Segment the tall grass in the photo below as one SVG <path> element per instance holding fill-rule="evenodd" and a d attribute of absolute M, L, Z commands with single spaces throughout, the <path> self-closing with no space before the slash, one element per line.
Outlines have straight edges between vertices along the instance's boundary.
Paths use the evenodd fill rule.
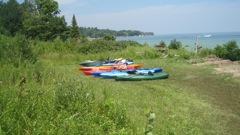
<path fill-rule="evenodd" d="M 60 64 L 56 66 L 57 69 L 65 72 L 71 78 L 75 78 L 81 80 L 85 87 L 91 89 L 94 94 L 97 101 L 102 100 L 106 97 L 110 97 L 125 107 L 127 116 L 131 121 L 132 134 L 143 134 L 146 122 L 145 110 L 151 108 L 156 115 L 153 131 L 154 134 L 228 134 L 226 133 L 236 134 L 238 130 L 227 124 L 233 121 L 237 122 L 237 120 L 233 120 L 237 112 L 234 112 L 223 110 L 211 102 L 212 99 L 208 99 L 201 97 L 204 96 L 201 92 L 208 88 L 208 90 L 215 90 L 220 91 L 226 89 L 238 90 L 239 85 L 231 81 L 231 86 L 225 85 L 223 76 L 212 76 L 210 67 L 203 68 L 199 67 L 195 67 L 185 62 L 173 60 L 175 58 L 160 58 L 158 59 L 147 59 L 135 60 L 136 63 L 142 63 L 144 67 L 162 67 L 164 72 L 170 73 L 170 78 L 163 80 L 150 81 L 132 82 L 116 82 L 113 80 L 106 80 L 99 78 L 95 78 L 91 76 L 86 76 L 81 73 L 76 73 L 75 69 L 79 65 L 71 64 L 64 65 Z M 226 82 L 230 83 L 230 79 Z"/>
<path fill-rule="evenodd" d="M 61 72 L 63 70 L 58 70 L 52 65 L 47 65 L 52 62 L 46 62 L 44 63 L 40 60 L 32 62 L 32 57 L 28 57 L 26 53 L 34 54 L 31 50 L 27 52 L 21 46 L 25 47 L 30 44 L 24 37 L 11 40 L 7 37 L 2 37 L 1 42 L 1 52 L 4 48 L 4 54 L 1 58 L 0 81 L 0 133 L 3 134 L 129 134 L 131 131 L 130 127 L 131 123 L 126 116 L 125 109 L 111 98 L 105 98 L 96 102 L 94 94 L 93 94 L 90 86 L 87 86 L 82 82 L 78 80 L 69 78 L 67 74 Z M 20 47 L 13 51 L 18 53 L 13 53 L 9 47 L 15 47 L 18 42 Z M 57 57 L 57 59 L 68 61 L 63 57 Z M 8 56 L 12 56 L 8 60 Z"/>
<path fill-rule="evenodd" d="M 129 127 L 130 122 L 126 115 L 124 109 L 113 100 L 108 98 L 106 98 L 100 102 L 95 102 L 95 97 L 91 89 L 82 82 L 78 80 L 68 78 L 66 74 L 59 72 L 54 69 L 48 68 L 40 63 L 36 63 L 36 65 L 31 65 L 24 68 L 20 68 L 16 69 L 15 67 L 1 70 L 0 99 L 1 106 L 0 117 L 1 119 L 0 124 L 2 133 L 11 134 L 90 134 L 126 134 L 131 131 Z"/>
<path fill-rule="evenodd" d="M 0 134 L 97 134 L 123 135 L 136 134 L 144 134 L 146 123 L 146 110 L 151 109 L 156 115 L 153 125 L 153 134 L 167 134 L 171 135 L 178 134 L 238 134 L 240 129 L 238 124 L 239 116 L 237 110 L 232 110 L 231 106 L 232 102 L 227 102 L 227 107 L 222 109 L 224 102 L 219 104 L 214 102 L 218 97 L 210 96 L 205 90 L 214 91 L 222 91 L 237 92 L 240 86 L 234 79 L 227 79 L 220 75 L 212 76 L 212 67 L 195 67 L 184 61 L 196 56 L 195 53 L 189 52 L 185 50 L 168 50 L 168 56 L 160 53 L 154 49 L 146 46 L 131 46 L 119 51 L 112 51 L 84 54 L 77 51 L 74 41 L 64 42 L 58 39 L 53 42 L 49 42 L 29 41 L 22 36 L 11 38 L 2 36 L 0 42 L 1 47 L 0 89 Z M 108 57 L 117 58 L 121 57 L 134 59 L 134 63 L 140 63 L 145 67 L 163 67 L 163 72 L 167 72 L 171 75 L 168 79 L 162 80 L 134 82 L 120 82 L 87 76 L 77 72 L 78 63 L 87 59 L 104 59 Z M 34 63 L 30 55 L 36 58 Z M 27 47 L 32 51 L 25 51 Z M 17 44 L 22 46 L 14 48 Z M 234 96 L 232 100 L 238 100 Z"/>

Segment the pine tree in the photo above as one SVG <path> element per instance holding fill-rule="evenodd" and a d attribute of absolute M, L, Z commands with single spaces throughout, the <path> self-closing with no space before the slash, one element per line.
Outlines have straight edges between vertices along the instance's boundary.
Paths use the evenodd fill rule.
<path fill-rule="evenodd" d="M 72 39 L 73 38 L 77 38 L 77 40 L 80 36 L 79 28 L 76 21 L 75 15 L 73 15 L 72 20 L 71 34 Z"/>

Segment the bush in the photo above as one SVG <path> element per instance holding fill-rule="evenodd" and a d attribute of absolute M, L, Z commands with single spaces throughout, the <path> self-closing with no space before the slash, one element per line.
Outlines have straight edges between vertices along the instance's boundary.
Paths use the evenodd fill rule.
<path fill-rule="evenodd" d="M 215 55 L 221 58 L 228 59 L 232 60 L 232 61 L 236 60 L 240 60 L 240 50 L 238 46 L 236 41 L 231 41 L 227 42 L 228 43 L 221 45 L 223 46 L 217 45 L 218 46 L 214 48 L 215 50 Z"/>
<path fill-rule="evenodd" d="M 169 47 L 168 45 L 169 49 L 181 49 L 182 47 L 182 43 L 181 42 L 176 40 L 176 39 L 172 40 L 171 41 Z"/>
<path fill-rule="evenodd" d="M 202 48 L 199 52 L 199 56 L 202 57 L 204 57 L 214 54 L 214 50 L 212 49 L 206 48 Z"/>
<path fill-rule="evenodd" d="M 22 35 L 18 35 L 12 38 L 13 37 L 9 37 L 2 35 L 0 35 L 0 58 L 1 64 L 7 63 L 11 63 L 15 65 L 16 66 L 27 61 L 31 63 L 35 63 L 37 60 L 38 55 L 34 53 L 31 44 L 27 39 L 26 37 Z"/>
<path fill-rule="evenodd" d="M 101 53 L 111 51 L 120 51 L 127 48 L 127 46 L 140 46 L 140 44 L 136 42 L 132 41 L 118 41 L 110 40 L 101 39 L 97 39 L 87 42 L 85 42 L 76 48 L 78 48 L 78 53 L 88 54 L 89 53 Z"/>

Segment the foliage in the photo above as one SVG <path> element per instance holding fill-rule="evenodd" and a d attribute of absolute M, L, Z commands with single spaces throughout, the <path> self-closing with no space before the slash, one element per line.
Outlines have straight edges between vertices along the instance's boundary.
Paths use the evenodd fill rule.
<path fill-rule="evenodd" d="M 195 53 L 194 52 L 190 52 L 186 50 L 183 48 L 177 50 L 175 49 L 169 49 L 167 50 L 168 54 L 166 55 L 170 58 L 173 58 L 177 60 L 188 60 L 194 57 L 195 55 Z"/>
<path fill-rule="evenodd" d="M 173 41 L 172 39 L 168 47 L 168 48 L 173 49 L 178 49 L 182 48 L 182 44 L 181 41 L 177 41 L 175 38 Z"/>
<path fill-rule="evenodd" d="M 116 39 L 117 38 L 113 35 L 109 34 L 104 34 L 104 35 L 103 39 L 109 41 L 115 41 Z"/>
<path fill-rule="evenodd" d="M 71 38 L 73 38 L 78 39 L 80 36 L 80 34 L 77 23 L 75 16 L 76 15 L 73 15 L 72 20 L 71 34 Z"/>
<path fill-rule="evenodd" d="M 64 42 L 61 38 L 57 38 L 52 42 L 48 41 L 30 40 L 20 34 L 15 37 L 8 37 L 0 35 L 0 96 L 0 134 L 108 134 L 115 135 L 144 134 L 143 130 L 146 123 L 143 108 L 150 107 L 157 116 L 154 120 L 154 134 L 219 134 L 224 133 L 235 134 L 239 133 L 239 126 L 234 123 L 238 122 L 233 116 L 237 115 L 237 109 L 227 113 L 219 107 L 215 107 L 216 102 L 212 103 L 208 99 L 204 100 L 201 92 L 205 93 L 217 91 L 224 91 L 236 92 L 239 88 L 239 84 L 234 83 L 231 79 L 227 79 L 219 75 L 213 76 L 209 67 L 197 67 L 178 60 L 190 59 L 195 53 L 187 51 L 183 49 L 168 49 L 168 54 L 173 57 L 161 58 L 162 55 L 153 48 L 146 45 L 142 45 L 134 41 L 107 41 L 103 39 L 97 39 L 76 45 L 74 38 Z M 90 59 L 105 58 L 110 56 L 115 59 L 120 57 L 129 58 L 133 58 L 134 62 L 143 64 L 143 67 L 162 67 L 165 72 L 169 72 L 173 76 L 166 80 L 147 81 L 147 83 L 139 82 L 117 82 L 86 76 L 81 73 L 77 73 L 78 62 L 83 60 Z M 88 54 L 83 54 L 85 51 L 79 49 L 85 45 Z M 234 105 L 238 97 L 231 95 Z M 36 63 L 32 62 L 36 57 Z M 227 107 L 232 103 L 228 102 Z M 222 101 L 221 97 L 218 101 Z"/>
<path fill-rule="evenodd" d="M 211 55 L 214 54 L 214 49 L 205 48 L 201 48 L 203 49 L 200 49 L 199 53 L 197 54 L 202 57 L 206 57 Z"/>
<path fill-rule="evenodd" d="M 104 39 L 95 39 L 91 41 L 87 42 L 84 43 L 79 46 L 77 46 L 78 50 L 78 52 L 86 54 L 91 53 L 95 54 L 96 53 L 101 53 L 111 51 L 115 52 L 117 51 L 121 51 L 125 49 L 129 46 L 140 46 L 142 45 L 138 43 L 133 41 L 115 41 L 111 38 L 116 38 L 112 36 L 107 40 L 106 38 Z"/>
<path fill-rule="evenodd" d="M 106 29 L 90 28 L 78 27 L 76 20 L 75 15 L 73 15 L 72 22 L 72 27 L 68 27 L 64 16 L 60 16 L 60 11 L 58 8 L 58 2 L 53 0 L 25 0 L 21 5 L 15 0 L 9 0 L 8 2 L 0 1 L 0 33 L 13 36 L 18 33 L 25 35 L 31 39 L 37 39 L 45 41 L 51 41 L 58 37 L 59 37 L 63 40 L 67 41 L 70 37 L 73 38 L 77 38 L 81 37 L 81 41 L 85 42 L 87 36 L 88 37 L 95 38 L 104 37 L 104 35 L 108 33 L 115 36 L 129 36 L 150 35 L 155 35 L 151 32 L 143 32 L 135 30 L 124 30 L 118 31 Z M 80 36 L 79 30 L 82 32 Z"/>
<path fill-rule="evenodd" d="M 17 2 L 16 0 L 10 0 L 6 3 L 0 2 L 0 26 L 2 30 L 0 30 L 0 33 L 4 33 L 2 34 L 8 33 L 12 36 L 14 36 L 16 33 L 20 31 L 22 24 L 22 12 L 20 12 L 20 6 Z"/>
<path fill-rule="evenodd" d="M 155 47 L 160 47 L 165 48 L 167 46 L 165 42 L 166 41 L 161 40 L 163 41 L 160 41 L 158 45 L 155 45 Z"/>
<path fill-rule="evenodd" d="M 154 33 L 150 32 L 143 32 L 136 30 L 120 30 L 120 31 L 105 29 L 99 29 L 96 27 L 81 27 L 79 28 L 81 32 L 81 33 L 89 37 L 93 38 L 97 38 L 104 37 L 104 34 L 108 33 L 115 36 L 132 36 L 147 35 L 154 35 Z"/>
<path fill-rule="evenodd" d="M 224 46 L 217 45 L 214 49 L 215 49 L 215 52 L 216 56 L 221 57 L 219 58 L 224 58 L 226 56 L 227 52 L 227 50 L 225 50 Z"/>
<path fill-rule="evenodd" d="M 10 36 L 10 32 L 2 26 L 0 26 L 0 34 L 1 34 L 5 35 Z"/>
<path fill-rule="evenodd" d="M 233 61 L 236 60 L 240 60 L 240 50 L 238 46 L 236 41 L 230 41 L 226 43 L 222 45 L 223 46 L 218 45 L 214 48 L 215 50 L 216 57 L 217 56 L 221 58 L 228 59 L 229 59 Z"/>
<path fill-rule="evenodd" d="M 38 54 L 34 53 L 32 47 L 30 43 L 26 38 L 25 36 L 19 35 L 18 35 L 13 38 L 7 37 L 3 35 L 0 35 L 0 65 L 5 64 L 7 63 L 12 64 L 17 67 L 19 66 L 19 64 L 26 62 L 35 63 L 37 60 Z"/>
<path fill-rule="evenodd" d="M 40 63 L 35 65 L 27 65 L 27 70 L 21 67 L 17 69 L 9 67 L 5 67 L 3 71 L 1 68 L 0 73 L 8 80 L 3 80 L 2 75 L 0 78 L 1 82 L 0 101 L 0 113 L 1 119 L 0 124 L 2 133 L 11 134 L 89 134 L 118 134 L 123 133 L 128 134 L 131 130 L 129 127 L 130 122 L 126 115 L 125 109 L 120 106 L 113 100 L 106 99 L 99 103 L 95 101 L 94 94 L 86 88 L 84 84 L 78 81 L 70 80 L 65 80 L 60 73 L 52 69 L 47 68 Z M 28 76 L 24 76 L 25 82 L 18 82 L 22 75 L 13 73 L 21 73 L 24 75 L 30 74 L 34 77 Z M 6 82 L 13 79 L 17 81 L 11 82 Z M 17 70 L 17 72 L 13 71 Z"/>
<path fill-rule="evenodd" d="M 32 7 L 30 8 L 26 8 L 25 13 L 23 24 L 23 33 L 28 37 L 33 39 L 37 38 L 41 40 L 52 40 L 56 38 L 58 36 L 63 37 L 65 40 L 67 35 L 63 34 L 66 33 L 67 29 L 65 19 L 63 16 L 61 17 L 57 16 L 60 12 L 58 8 L 58 3 L 53 0 L 36 0 L 32 5 L 26 2 L 25 1 L 25 5 Z M 27 10 L 31 10 L 35 12 L 32 12 Z"/>

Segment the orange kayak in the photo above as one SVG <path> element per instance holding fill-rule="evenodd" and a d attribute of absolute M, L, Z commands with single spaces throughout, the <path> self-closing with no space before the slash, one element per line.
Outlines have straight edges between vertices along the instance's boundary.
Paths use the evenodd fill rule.
<path fill-rule="evenodd" d="M 110 70 L 115 68 L 112 66 L 101 66 L 87 67 L 83 66 L 83 67 L 78 68 L 78 72 L 90 70 Z"/>
<path fill-rule="evenodd" d="M 128 69 L 139 68 L 143 65 L 141 64 L 131 64 L 129 65 L 121 65 L 107 66 L 100 66 L 86 67 L 85 66 L 78 68 L 78 72 L 90 70 L 106 70 L 121 69 Z"/>

